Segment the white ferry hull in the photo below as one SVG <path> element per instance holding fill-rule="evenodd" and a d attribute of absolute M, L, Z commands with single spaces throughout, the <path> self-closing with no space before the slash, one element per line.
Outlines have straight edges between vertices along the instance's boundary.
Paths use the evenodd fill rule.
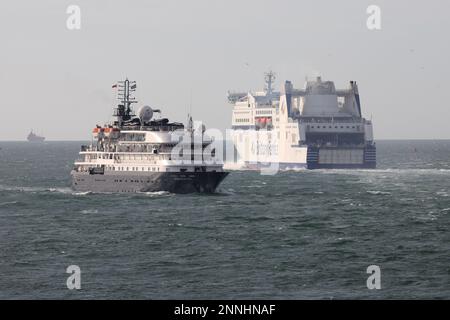
<path fill-rule="evenodd" d="M 223 168 L 231 171 L 236 170 L 270 170 L 274 171 L 278 170 L 283 171 L 307 169 L 371 169 L 376 168 L 376 148 L 374 144 L 370 146 L 349 148 L 315 147 L 291 147 L 292 151 L 288 149 L 281 157 L 273 156 L 265 158 L 264 155 L 253 154 L 247 157 L 245 152 L 238 155 L 239 159 L 237 163 L 226 162 Z M 242 150 L 247 149 L 237 145 L 236 150 Z"/>
<path fill-rule="evenodd" d="M 307 166 L 308 169 L 372 169 L 376 168 L 376 149 L 375 145 L 358 148 L 329 148 L 323 147 L 319 148 L 313 147 L 308 147 Z"/>

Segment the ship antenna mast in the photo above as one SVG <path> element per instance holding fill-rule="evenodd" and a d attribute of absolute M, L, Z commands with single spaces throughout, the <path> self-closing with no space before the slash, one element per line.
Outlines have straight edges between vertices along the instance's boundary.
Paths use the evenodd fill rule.
<path fill-rule="evenodd" d="M 265 79 L 266 85 L 265 90 L 268 95 L 271 95 L 273 92 L 272 86 L 274 81 L 276 77 L 276 74 L 270 70 L 269 72 L 265 73 Z"/>
<path fill-rule="evenodd" d="M 114 114 L 117 118 L 117 123 L 120 128 L 124 121 L 129 121 L 134 114 L 131 105 L 138 102 L 133 95 L 136 90 L 136 81 L 129 81 L 126 77 L 126 81 L 118 81 L 116 85 L 117 89 L 117 99 L 119 103 L 116 109 Z"/>

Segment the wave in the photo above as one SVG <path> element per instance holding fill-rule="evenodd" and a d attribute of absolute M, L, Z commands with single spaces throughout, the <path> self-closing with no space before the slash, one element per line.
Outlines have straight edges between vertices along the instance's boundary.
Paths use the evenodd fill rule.
<path fill-rule="evenodd" d="M 51 191 L 52 188 L 37 187 L 17 186 L 9 186 L 1 185 L 0 188 L 1 191 L 5 191 L 22 192 L 28 192 L 32 193 L 43 192 L 47 192 Z"/>
<path fill-rule="evenodd" d="M 18 186 L 14 186 L 0 185 L 0 191 L 18 192 L 33 193 L 53 193 L 70 194 L 74 195 L 87 194 L 92 192 L 74 192 L 74 190 L 69 187 L 40 187 Z"/>
<path fill-rule="evenodd" d="M 366 191 L 367 193 L 375 195 L 388 195 L 392 194 L 390 192 L 375 190 L 370 190 Z"/>
<path fill-rule="evenodd" d="M 231 188 L 223 189 L 219 188 L 216 190 L 216 194 L 219 195 L 235 195 L 237 193 L 235 189 Z"/>
<path fill-rule="evenodd" d="M 67 194 L 72 194 L 74 193 L 73 189 L 72 189 L 68 187 L 64 187 L 60 188 L 48 188 L 47 191 L 52 192 Z"/>
<path fill-rule="evenodd" d="M 87 191 L 81 192 L 82 191 L 78 191 L 76 192 L 72 192 L 71 194 L 75 196 L 82 196 L 92 194 L 92 192 L 91 191 Z"/>
<path fill-rule="evenodd" d="M 138 192 L 138 194 L 146 195 L 151 197 L 164 196 L 169 196 L 173 195 L 173 194 L 167 191 L 156 191 L 152 192 Z"/>
<path fill-rule="evenodd" d="M 85 214 L 93 214 L 98 213 L 98 210 L 94 209 L 88 209 L 84 210 L 81 210 L 80 213 Z"/>
<path fill-rule="evenodd" d="M 9 202 L 4 202 L 0 203 L 0 207 L 12 205 L 20 203 L 17 201 L 7 201 Z"/>

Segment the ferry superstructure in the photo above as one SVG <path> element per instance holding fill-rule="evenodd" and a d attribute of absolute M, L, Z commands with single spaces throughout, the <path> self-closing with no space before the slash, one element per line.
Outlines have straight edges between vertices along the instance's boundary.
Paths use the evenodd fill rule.
<path fill-rule="evenodd" d="M 137 83 L 127 80 L 119 82 L 112 87 L 117 87 L 119 104 L 114 113 L 116 120 L 111 124 L 103 126 L 97 125 L 93 130 L 93 139 L 91 145 L 83 145 L 79 153 L 80 159 L 75 162 L 72 172 L 72 187 L 77 191 L 105 192 L 109 193 L 120 192 L 145 192 L 166 191 L 176 193 L 205 192 L 213 192 L 228 173 L 223 171 L 223 162 L 214 157 L 214 150 L 209 158 L 204 151 L 213 141 L 204 134 L 204 128 L 193 129 L 192 117 L 186 127 L 181 123 L 171 122 L 166 118 L 155 119 L 153 114 L 161 112 L 146 106 L 141 107 L 136 116 L 133 112 L 132 104 L 137 102 L 133 96 Z M 201 139 L 193 139 L 177 140 L 174 135 L 178 137 L 193 137 L 200 134 Z"/>
<path fill-rule="evenodd" d="M 356 82 L 350 81 L 348 89 L 336 89 L 332 81 L 324 81 L 319 77 L 312 81 L 307 81 L 303 89 L 295 89 L 290 81 L 285 82 L 280 93 L 271 89 L 275 78 L 273 71 L 265 74 L 266 86 L 261 92 L 228 93 L 228 101 L 233 104 L 232 121 L 232 141 L 238 153 L 237 163 L 226 163 L 228 169 L 259 169 L 264 166 L 276 164 L 280 170 L 306 168 L 310 169 L 331 168 L 376 168 L 376 147 L 373 137 L 372 122 L 362 116 L 359 94 Z"/>

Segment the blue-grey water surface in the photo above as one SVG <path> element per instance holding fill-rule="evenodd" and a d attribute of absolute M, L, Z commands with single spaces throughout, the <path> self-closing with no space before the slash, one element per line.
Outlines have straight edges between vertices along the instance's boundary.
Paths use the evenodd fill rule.
<path fill-rule="evenodd" d="M 46 142 L 42 144 L 31 144 L 24 142 L 0 142 L 0 298 L 7 299 L 110 299 L 214 299 L 254 299 L 261 298 L 288 299 L 407 298 L 450 298 L 450 141 L 379 141 L 378 145 L 378 170 L 328 170 L 285 172 L 272 176 L 261 175 L 256 172 L 231 172 L 215 195 L 177 195 L 166 193 L 134 194 L 102 194 L 76 193 L 71 190 L 69 173 L 81 142 Z M 78 265 L 81 269 L 81 290 L 68 290 L 66 285 L 68 265 Z M 378 265 L 381 269 L 381 290 L 369 290 L 366 285 L 368 265 Z"/>

